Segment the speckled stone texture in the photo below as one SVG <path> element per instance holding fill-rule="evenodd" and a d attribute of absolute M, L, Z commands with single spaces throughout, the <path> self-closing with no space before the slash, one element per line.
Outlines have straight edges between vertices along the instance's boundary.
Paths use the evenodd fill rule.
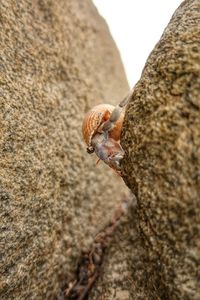
<path fill-rule="evenodd" d="M 0 299 L 54 299 L 63 283 L 69 282 L 73 276 L 81 248 L 86 246 L 111 215 L 116 204 L 126 190 L 124 183 L 108 167 L 101 164 L 96 167 L 94 158 L 86 153 L 81 134 L 81 125 L 84 114 L 91 106 L 104 102 L 117 104 L 128 91 L 128 86 L 118 52 L 105 23 L 89 0 L 29 1 L 17 1 L 1 0 L 0 13 L 1 40 L 0 45 L 0 188 L 1 258 Z"/>
<path fill-rule="evenodd" d="M 144 69 L 140 80 L 136 86 L 126 113 L 122 142 L 123 147 L 126 153 L 123 163 L 123 170 L 127 184 L 136 195 L 138 204 L 139 223 L 140 231 L 144 240 L 146 267 L 139 277 L 146 279 L 142 282 L 140 278 L 135 280 L 135 285 L 142 284 L 148 299 L 200 299 L 200 43 L 200 0 L 188 0 L 183 2 L 172 18 L 159 42 L 149 57 Z M 157 293 L 157 297 L 151 295 L 153 291 Z M 137 255 L 140 257 L 140 250 Z"/>
<path fill-rule="evenodd" d="M 110 250 L 107 254 L 102 273 L 95 290 L 91 294 L 90 300 L 177 300 L 200 300 L 200 294 L 200 42 L 200 0 L 187 0 L 182 3 L 175 13 L 160 40 L 149 57 L 139 81 L 134 90 L 126 112 L 122 136 L 122 144 L 125 151 L 125 157 L 122 164 L 124 179 L 127 184 L 135 194 L 137 204 L 133 206 L 117 233 Z"/>

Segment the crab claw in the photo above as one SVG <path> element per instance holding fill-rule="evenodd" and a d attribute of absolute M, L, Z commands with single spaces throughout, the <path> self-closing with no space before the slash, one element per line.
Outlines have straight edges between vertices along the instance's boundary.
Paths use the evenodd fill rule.
<path fill-rule="evenodd" d="M 95 150 L 95 152 L 99 159 L 102 160 L 113 169 L 117 171 L 118 172 L 120 172 L 120 163 L 124 155 L 124 152 L 119 142 L 111 138 L 106 139 L 104 135 L 102 134 L 96 134 L 92 140 L 92 144 Z"/>

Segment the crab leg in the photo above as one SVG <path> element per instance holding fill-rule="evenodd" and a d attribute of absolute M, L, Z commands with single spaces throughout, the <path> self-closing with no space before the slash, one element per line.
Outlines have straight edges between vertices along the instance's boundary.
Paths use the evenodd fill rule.
<path fill-rule="evenodd" d="M 105 122 L 102 128 L 102 130 L 106 138 L 108 138 L 108 132 L 113 129 L 114 126 L 116 121 L 118 120 L 122 111 L 124 107 L 125 106 L 126 106 L 129 101 L 132 94 L 132 92 L 130 92 L 115 108 L 111 114 L 109 120 Z"/>

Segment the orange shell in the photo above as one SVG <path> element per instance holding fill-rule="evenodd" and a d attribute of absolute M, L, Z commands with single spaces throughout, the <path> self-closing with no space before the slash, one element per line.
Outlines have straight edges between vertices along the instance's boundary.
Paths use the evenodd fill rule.
<path fill-rule="evenodd" d="M 101 104 L 94 107 L 89 111 L 87 113 L 83 121 L 82 129 L 83 137 L 88 147 L 90 147 L 92 138 L 102 124 L 109 119 L 110 115 L 114 109 L 115 107 L 109 104 Z M 122 112 L 114 127 L 109 133 L 109 137 L 114 138 L 112 139 L 119 140 L 120 138 L 121 130 L 124 117 L 124 112 Z"/>

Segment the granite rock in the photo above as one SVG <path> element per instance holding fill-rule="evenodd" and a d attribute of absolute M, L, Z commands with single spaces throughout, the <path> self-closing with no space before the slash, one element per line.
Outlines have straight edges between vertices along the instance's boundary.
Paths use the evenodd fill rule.
<path fill-rule="evenodd" d="M 142 300 L 147 299 L 151 300 L 200 299 L 200 153 L 200 49 L 199 45 L 200 37 L 200 0 L 185 0 L 177 9 L 159 41 L 150 55 L 146 63 L 140 79 L 134 88 L 126 111 L 121 140 L 125 155 L 122 165 L 124 180 L 135 196 L 135 202 L 119 228 L 115 238 L 106 257 L 102 273 L 96 287 L 92 293 L 90 299 L 95 300 L 105 299 L 114 300 L 124 299 Z"/>
<path fill-rule="evenodd" d="M 116 105 L 128 91 L 128 85 L 118 51 L 111 37 L 107 26 L 96 10 L 91 1 L 66 0 L 52 1 L 12 1 L 2 0 L 0 15 L 1 32 L 0 53 L 0 169 L 1 257 L 1 274 L 0 299 L 54 299 L 61 286 L 73 278 L 77 259 L 82 248 L 87 246 L 93 237 L 112 213 L 113 208 L 126 191 L 124 183 L 103 163 L 96 167 L 94 157 L 87 154 L 81 135 L 81 124 L 85 112 L 94 105 L 105 102 Z"/>

